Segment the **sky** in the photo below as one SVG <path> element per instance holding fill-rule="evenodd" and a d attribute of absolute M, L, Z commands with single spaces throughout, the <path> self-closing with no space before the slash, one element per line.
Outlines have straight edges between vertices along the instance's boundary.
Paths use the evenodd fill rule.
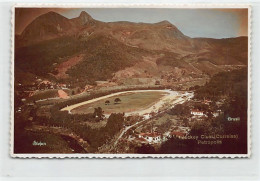
<path fill-rule="evenodd" d="M 73 8 L 16 8 L 15 15 L 15 30 L 16 34 L 20 34 L 29 23 L 39 16 L 50 11 L 56 12 L 70 19 L 76 17 L 78 17 L 81 11 L 85 11 L 97 20 L 106 22 L 123 21 L 138 22 L 151 23 L 155 23 L 166 20 L 173 24 L 186 35 L 193 38 L 197 37 L 218 38 L 225 38 L 243 36 L 248 36 L 248 10 L 246 9 L 183 9 L 151 8 L 78 8 L 71 9 Z"/>

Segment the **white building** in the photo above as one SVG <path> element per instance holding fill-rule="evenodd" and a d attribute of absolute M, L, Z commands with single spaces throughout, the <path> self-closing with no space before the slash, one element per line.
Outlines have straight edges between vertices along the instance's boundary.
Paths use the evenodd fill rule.
<path fill-rule="evenodd" d="M 142 138 L 149 142 L 150 143 L 157 143 L 161 142 L 161 135 L 157 133 L 140 133 L 138 137 L 141 138 Z"/>
<path fill-rule="evenodd" d="M 151 116 L 149 113 L 147 113 L 143 115 L 144 119 L 146 120 L 152 117 Z"/>
<path fill-rule="evenodd" d="M 216 117 L 220 115 L 219 112 L 214 112 L 213 115 L 213 117 Z"/>
<path fill-rule="evenodd" d="M 216 117 L 223 113 L 222 110 L 218 109 L 217 111 L 213 112 L 213 117 Z"/>
<path fill-rule="evenodd" d="M 193 109 L 192 111 L 191 109 L 191 114 L 195 116 L 203 116 L 204 115 L 203 111 L 201 111 L 197 109 Z"/>

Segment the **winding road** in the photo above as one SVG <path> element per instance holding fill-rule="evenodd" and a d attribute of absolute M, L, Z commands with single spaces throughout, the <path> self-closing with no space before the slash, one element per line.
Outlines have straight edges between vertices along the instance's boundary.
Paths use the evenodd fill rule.
<path fill-rule="evenodd" d="M 178 104 L 181 104 L 192 98 L 194 95 L 195 94 L 191 93 L 186 92 L 183 94 L 178 98 L 174 100 L 171 104 L 170 108 L 171 108 Z M 149 119 L 150 118 L 144 118 L 143 120 L 125 128 L 121 133 L 117 139 L 114 144 L 114 148 L 116 146 L 118 142 L 127 131 L 133 127 L 144 122 L 145 121 Z M 163 105 L 161 104 L 160 104 L 161 106 Z"/>

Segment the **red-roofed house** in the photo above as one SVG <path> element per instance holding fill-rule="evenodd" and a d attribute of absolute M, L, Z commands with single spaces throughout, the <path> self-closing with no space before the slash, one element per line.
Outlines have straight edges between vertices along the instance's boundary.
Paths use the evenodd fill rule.
<path fill-rule="evenodd" d="M 147 140 L 141 137 L 137 137 L 139 138 L 134 139 L 139 142 L 146 143 L 147 141 Z"/>
<path fill-rule="evenodd" d="M 172 131 L 170 134 L 171 137 L 176 137 L 181 139 L 186 136 L 186 133 L 181 132 L 177 131 Z"/>

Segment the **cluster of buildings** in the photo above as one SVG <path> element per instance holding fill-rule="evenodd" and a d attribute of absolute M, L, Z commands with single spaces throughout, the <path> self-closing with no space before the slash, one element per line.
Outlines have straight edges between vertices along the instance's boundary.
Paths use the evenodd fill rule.
<path fill-rule="evenodd" d="M 38 79 L 36 81 L 36 86 L 38 90 L 54 89 L 69 89 L 67 88 L 71 86 L 70 85 L 59 83 L 49 82 L 51 81 Z"/>
<path fill-rule="evenodd" d="M 192 109 L 191 111 L 191 115 L 196 116 L 204 116 L 205 115 L 204 112 L 198 109 Z"/>
<path fill-rule="evenodd" d="M 48 80 L 37 79 L 36 77 L 36 81 L 32 83 L 29 85 L 24 85 L 20 83 L 17 84 L 17 88 L 16 89 L 21 97 L 21 99 L 25 99 L 24 98 L 33 96 L 35 93 L 35 91 L 42 90 L 46 90 L 59 89 L 58 95 L 61 95 L 61 97 L 66 97 L 65 94 L 65 92 L 61 90 L 67 89 L 71 86 L 70 85 L 59 83 L 52 82 Z"/>
<path fill-rule="evenodd" d="M 207 112 L 210 110 L 196 109 L 191 109 L 190 114 L 194 117 L 192 118 L 208 117 L 207 114 Z M 216 109 L 218 110 L 211 110 L 211 112 L 214 118 L 215 117 L 216 117 L 223 113 L 224 112 L 220 109 Z M 212 102 L 211 100 L 205 99 L 202 101 L 196 101 L 198 104 L 198 102 L 209 106 L 210 109 L 213 109 L 210 106 L 210 105 Z M 216 104 L 217 107 L 219 107 L 224 104 L 224 100 L 220 100 L 222 101 L 217 101 Z"/>
<path fill-rule="evenodd" d="M 67 89 L 71 86 L 70 85 L 59 83 L 52 82 L 47 80 L 37 79 L 35 79 L 37 80 L 29 85 L 24 85 L 20 83 L 17 84 L 17 86 L 16 90 L 29 93 L 28 94 L 28 96 L 32 96 L 34 91 L 38 90 L 42 90 L 57 89 Z"/>
<path fill-rule="evenodd" d="M 197 109 L 192 109 L 190 113 L 191 113 L 192 116 L 193 114 L 193 118 L 200 117 L 204 117 L 202 116 L 207 117 L 208 117 L 206 113 L 206 111 L 204 111 Z M 223 113 L 223 111 L 219 109 L 213 112 L 212 113 L 213 117 L 217 117 L 218 116 L 222 113 Z"/>
<path fill-rule="evenodd" d="M 149 132 L 147 133 L 140 133 L 138 136 L 139 139 L 137 139 L 141 141 L 141 142 L 156 143 L 160 143 L 162 140 L 162 135 L 156 132 L 149 133 Z"/>
<path fill-rule="evenodd" d="M 189 133 L 190 132 L 190 128 L 189 127 L 179 126 L 173 126 L 168 131 L 164 133 L 160 133 L 155 131 L 145 132 L 139 133 L 134 139 L 132 136 L 132 140 L 143 143 L 156 144 L 162 143 L 170 138 L 175 137 L 180 139 L 184 139 Z M 192 118 L 200 119 L 204 117 L 205 118 L 209 117 L 207 116 L 209 110 L 196 109 L 194 108 L 190 110 L 190 114 L 192 115 Z M 213 117 L 216 117 L 223 113 L 224 112 L 220 109 L 216 109 L 211 112 Z M 210 105 L 212 101 L 210 100 L 206 100 L 206 99 L 199 103 L 202 103 L 210 106 Z M 220 101 L 217 106 L 218 107 L 223 104 L 223 100 L 222 102 Z"/>
<path fill-rule="evenodd" d="M 176 138 L 183 139 L 189 134 L 190 128 L 186 127 L 182 127 L 181 126 L 177 127 L 174 127 L 170 128 L 170 130 L 164 133 L 154 132 L 149 132 L 141 133 L 137 134 L 137 135 L 133 140 L 137 142 L 153 144 L 159 144 L 163 142 L 168 140 L 169 139 L 174 137 Z"/>

